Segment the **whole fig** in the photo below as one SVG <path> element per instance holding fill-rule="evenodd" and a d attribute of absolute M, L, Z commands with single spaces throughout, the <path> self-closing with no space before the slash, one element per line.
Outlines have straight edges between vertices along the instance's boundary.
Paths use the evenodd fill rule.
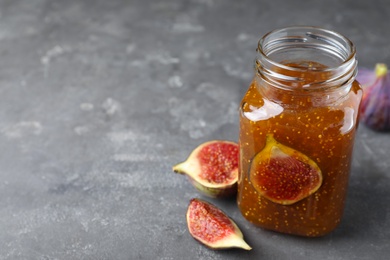
<path fill-rule="evenodd" d="M 383 131 L 390 131 L 390 75 L 385 64 L 380 63 L 376 65 L 375 71 L 364 68 L 360 69 L 356 78 L 363 88 L 363 95 L 360 112 L 360 120 L 366 125 L 374 130 Z"/>

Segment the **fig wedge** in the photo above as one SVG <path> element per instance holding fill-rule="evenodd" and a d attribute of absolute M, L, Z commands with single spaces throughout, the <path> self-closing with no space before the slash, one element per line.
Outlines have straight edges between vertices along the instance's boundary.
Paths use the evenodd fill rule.
<path fill-rule="evenodd" d="M 266 144 L 264 148 L 256 155 L 252 161 L 249 175 L 251 183 L 261 196 L 265 197 L 271 201 L 279 204 L 288 205 L 295 203 L 309 196 L 318 190 L 322 183 L 322 172 L 316 163 L 304 154 L 294 149 L 277 142 L 272 135 L 267 135 Z"/>
<path fill-rule="evenodd" d="M 228 217 L 225 213 L 214 205 L 200 199 L 195 198 L 190 201 L 186 215 L 188 228 L 191 235 L 201 243 L 212 249 L 241 248 L 247 250 L 251 250 L 251 247 L 244 241 L 242 232 L 240 230 L 233 220 Z"/>
<path fill-rule="evenodd" d="M 230 197 L 236 195 L 237 191 L 238 171 L 239 149 L 238 144 L 230 141 L 213 140 L 202 144 L 195 148 L 189 156 L 186 161 L 173 166 L 173 171 L 182 174 L 187 175 L 194 187 L 207 196 L 215 198 Z"/>

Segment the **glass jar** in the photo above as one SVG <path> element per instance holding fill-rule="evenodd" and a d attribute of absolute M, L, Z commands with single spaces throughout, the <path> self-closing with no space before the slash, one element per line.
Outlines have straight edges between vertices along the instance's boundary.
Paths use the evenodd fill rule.
<path fill-rule="evenodd" d="M 315 27 L 290 27 L 269 32 L 259 41 L 255 66 L 255 76 L 240 105 L 240 164 L 237 202 L 242 215 L 252 223 L 264 228 L 284 233 L 313 237 L 321 236 L 330 232 L 340 223 L 346 197 L 351 161 L 362 91 L 355 77 L 357 70 L 357 62 L 355 58 L 355 48 L 352 42 L 338 33 Z"/>

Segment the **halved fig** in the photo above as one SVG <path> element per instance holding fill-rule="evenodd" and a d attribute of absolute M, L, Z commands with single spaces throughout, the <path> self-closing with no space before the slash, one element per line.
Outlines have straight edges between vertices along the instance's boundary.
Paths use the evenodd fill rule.
<path fill-rule="evenodd" d="M 213 140 L 199 145 L 189 156 L 187 160 L 174 166 L 172 171 L 187 175 L 194 187 L 206 195 L 213 198 L 228 197 L 234 196 L 237 192 L 238 168 L 239 151 L 238 144 L 228 141 Z"/>
<path fill-rule="evenodd" d="M 190 201 L 186 215 L 188 228 L 191 235 L 197 240 L 208 247 L 214 249 L 241 248 L 247 250 L 251 250 L 251 247 L 244 241 L 242 232 L 240 230 L 233 220 L 228 217 L 224 212 L 212 204 L 202 200 L 194 198 Z"/>
<path fill-rule="evenodd" d="M 273 202 L 285 205 L 289 205 L 297 202 L 309 196 L 318 190 L 322 183 L 322 174 L 320 169 L 316 163 L 304 154 L 294 149 L 277 142 L 272 135 L 267 135 L 266 144 L 264 148 L 255 156 L 251 164 L 249 175 L 251 183 L 260 195 Z"/>

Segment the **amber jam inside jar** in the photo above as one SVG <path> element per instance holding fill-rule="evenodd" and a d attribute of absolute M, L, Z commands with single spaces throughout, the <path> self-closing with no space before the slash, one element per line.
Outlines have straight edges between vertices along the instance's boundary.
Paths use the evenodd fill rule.
<path fill-rule="evenodd" d="M 243 98 L 240 109 L 240 164 L 237 202 L 242 215 L 252 223 L 264 228 L 284 233 L 313 237 L 325 235 L 334 229 L 341 221 L 347 191 L 355 134 L 358 122 L 358 114 L 362 91 L 355 79 L 357 62 L 355 58 L 355 48 L 348 39 L 334 32 L 314 27 L 289 27 L 268 33 L 259 41 L 255 66 L 255 76 L 247 92 Z"/>

